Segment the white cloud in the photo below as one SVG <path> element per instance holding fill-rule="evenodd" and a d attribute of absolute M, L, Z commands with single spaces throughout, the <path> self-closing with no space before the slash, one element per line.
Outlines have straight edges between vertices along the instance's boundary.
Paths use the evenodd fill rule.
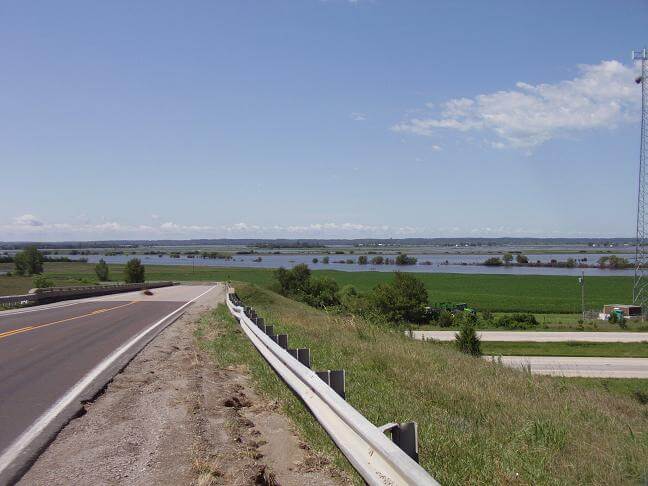
<path fill-rule="evenodd" d="M 355 112 L 354 112 L 350 114 L 350 117 L 355 121 L 364 121 L 367 119 L 367 115 L 363 113 Z"/>
<path fill-rule="evenodd" d="M 14 223 L 18 226 L 24 226 L 39 227 L 44 225 L 44 223 L 31 214 L 24 214 L 14 218 Z"/>
<path fill-rule="evenodd" d="M 514 236 L 584 236 L 583 232 L 565 233 L 550 229 L 498 226 L 466 227 L 396 226 L 381 224 L 366 224 L 354 222 L 329 222 L 289 225 L 260 225 L 241 222 L 228 225 L 185 225 L 168 221 L 158 225 L 136 224 L 126 224 L 115 221 L 96 223 L 51 223 L 39 221 L 31 215 L 24 215 L 14 218 L 11 223 L 0 224 L 0 232 L 3 241 L 54 241 L 77 240 L 143 239 L 239 238 L 364 238 L 415 237 Z M 585 235 L 588 236 L 615 236 L 607 233 Z M 38 221 L 36 225 L 24 221 Z"/>
<path fill-rule="evenodd" d="M 442 147 L 438 145 L 434 144 L 436 145 L 432 145 L 432 147 L 431 147 L 433 151 L 441 151 L 442 149 Z"/>
<path fill-rule="evenodd" d="M 576 78 L 555 83 L 534 85 L 518 82 L 515 89 L 478 95 L 473 98 L 450 99 L 441 105 L 440 113 L 426 117 L 411 117 L 392 127 L 394 131 L 430 136 L 442 129 L 454 130 L 460 132 L 479 131 L 487 133 L 489 144 L 495 148 L 513 148 L 530 149 L 558 137 L 571 135 L 588 130 L 614 127 L 621 123 L 632 120 L 636 117 L 640 104 L 640 91 L 634 82 L 635 68 L 613 60 L 594 65 L 578 65 L 579 74 Z"/>

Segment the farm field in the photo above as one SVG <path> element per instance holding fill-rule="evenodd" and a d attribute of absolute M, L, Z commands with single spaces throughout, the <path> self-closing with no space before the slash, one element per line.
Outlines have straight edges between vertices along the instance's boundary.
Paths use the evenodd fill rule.
<path fill-rule="evenodd" d="M 563 276 L 460 274 L 441 274 L 417 273 L 416 277 L 423 281 L 429 293 L 431 303 L 448 302 L 465 302 L 476 309 L 497 312 L 527 312 L 552 315 L 557 322 L 556 314 L 570 314 L 575 317 L 580 311 L 580 288 L 575 278 Z M 274 284 L 273 271 L 268 269 L 228 268 L 161 265 L 146 265 L 146 280 L 168 280 L 189 281 L 228 280 L 252 283 L 269 288 Z M 632 278 L 619 276 L 588 277 L 586 308 L 597 310 L 607 303 L 624 303 L 630 300 L 632 292 Z M 45 263 L 45 274 L 53 280 L 56 285 L 68 285 L 89 284 L 96 282 L 93 263 Z M 353 285 L 362 291 L 369 290 L 379 283 L 392 278 L 390 273 L 374 272 L 346 272 L 326 270 L 313 271 L 314 277 L 328 277 L 337 281 L 340 286 Z M 0 295 L 25 292 L 32 286 L 31 278 L 0 276 Z M 120 280 L 123 272 L 123 265 L 110 265 L 111 279 Z M 560 321 L 572 326 L 572 318 L 560 317 Z M 4 265 L 4 269 L 12 270 L 10 265 Z"/>

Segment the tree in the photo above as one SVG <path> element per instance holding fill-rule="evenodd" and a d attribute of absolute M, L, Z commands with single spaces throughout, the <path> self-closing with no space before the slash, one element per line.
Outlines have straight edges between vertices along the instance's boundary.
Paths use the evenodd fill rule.
<path fill-rule="evenodd" d="M 101 281 L 108 281 L 109 279 L 109 268 L 104 259 L 102 258 L 95 267 L 95 272 L 100 282 Z"/>
<path fill-rule="evenodd" d="M 28 246 L 22 251 L 16 254 L 14 258 L 15 271 L 17 275 L 26 275 L 30 276 L 36 274 L 41 274 L 43 271 L 43 256 L 36 246 Z"/>
<path fill-rule="evenodd" d="M 380 283 L 374 289 L 372 297 L 376 310 L 388 320 L 397 323 L 406 321 L 409 322 L 422 322 L 428 301 L 428 296 L 427 291 L 422 281 L 409 274 L 396 272 L 393 282 Z"/>
<path fill-rule="evenodd" d="M 395 261 L 396 265 L 414 265 L 417 263 L 417 259 L 414 257 L 409 257 L 408 255 L 401 253 L 396 257 Z"/>
<path fill-rule="evenodd" d="M 339 287 L 336 281 L 328 277 L 318 279 L 314 279 L 311 281 L 306 293 L 300 300 L 302 300 L 314 307 L 328 307 L 340 304 L 339 303 L 338 296 Z"/>
<path fill-rule="evenodd" d="M 365 265 L 368 263 L 368 259 L 367 256 L 363 255 L 359 255 L 358 258 L 357 263 L 360 265 Z"/>
<path fill-rule="evenodd" d="M 145 267 L 141 263 L 140 259 L 134 258 L 127 262 L 124 273 L 125 275 L 125 283 L 141 283 L 145 282 Z"/>
<path fill-rule="evenodd" d="M 319 258 L 313 258 L 312 261 L 313 264 L 317 264 L 319 260 L 317 259 Z"/>
<path fill-rule="evenodd" d="M 481 343 L 480 339 L 477 335 L 474 325 L 467 323 L 466 322 L 455 336 L 455 344 L 458 350 L 469 355 L 478 357 L 482 355 L 481 348 Z"/>
<path fill-rule="evenodd" d="M 528 259 L 525 255 L 519 254 L 516 257 L 516 262 L 519 264 L 527 264 L 529 263 Z"/>
<path fill-rule="evenodd" d="M 329 258 L 330 257 L 326 256 L 324 258 L 323 256 L 322 263 L 325 264 L 329 264 Z"/>
<path fill-rule="evenodd" d="M 306 264 L 298 264 L 290 270 L 288 270 L 282 267 L 276 270 L 274 274 L 280 286 L 281 293 L 285 295 L 295 294 L 298 292 L 308 292 L 310 276 L 310 270 Z"/>
<path fill-rule="evenodd" d="M 484 263 L 484 265 L 489 266 L 498 266 L 502 265 L 502 261 L 500 258 L 496 257 L 489 257 Z"/>
<path fill-rule="evenodd" d="M 379 255 L 380 256 L 376 256 L 371 259 L 371 264 L 374 265 L 379 265 L 383 264 L 384 260 L 384 257 Z"/>
<path fill-rule="evenodd" d="M 512 254 L 507 252 L 507 253 L 504 254 L 502 258 L 505 264 L 508 265 L 512 262 L 513 258 L 513 256 Z"/>

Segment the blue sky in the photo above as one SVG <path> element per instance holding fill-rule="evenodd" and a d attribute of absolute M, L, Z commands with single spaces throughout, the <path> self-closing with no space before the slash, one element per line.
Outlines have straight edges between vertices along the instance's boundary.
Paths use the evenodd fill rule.
<path fill-rule="evenodd" d="M 494 2 L 356 0 L 298 0 L 293 1 L 3 2 L 0 7 L 0 240 L 44 240 L 130 238 L 453 236 L 632 236 L 638 156 L 640 89 L 631 81 L 638 72 L 629 53 L 647 43 L 648 1 Z"/>

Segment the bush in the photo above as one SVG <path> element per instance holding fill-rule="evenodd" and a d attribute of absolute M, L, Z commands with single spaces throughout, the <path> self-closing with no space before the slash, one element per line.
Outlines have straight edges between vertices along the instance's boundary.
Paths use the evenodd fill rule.
<path fill-rule="evenodd" d="M 128 283 L 141 283 L 145 282 L 145 267 L 141 263 L 140 259 L 134 258 L 127 262 L 124 272 L 125 282 Z"/>
<path fill-rule="evenodd" d="M 372 317 L 368 314 L 372 309 L 372 304 L 368 295 L 363 293 L 358 292 L 356 288 L 351 285 L 347 285 L 341 288 L 337 295 L 340 305 L 349 313 L 367 317 Z"/>
<path fill-rule="evenodd" d="M 484 263 L 484 265 L 491 266 L 499 266 L 503 264 L 502 260 L 500 258 L 496 257 L 490 257 L 492 258 L 488 258 Z"/>
<path fill-rule="evenodd" d="M 466 325 L 472 326 L 476 326 L 478 321 L 476 314 L 466 311 L 461 311 L 455 315 L 454 320 L 454 326 L 464 327 Z"/>
<path fill-rule="evenodd" d="M 360 265 L 365 265 L 368 263 L 368 259 L 367 256 L 363 255 L 359 255 L 358 258 L 357 263 Z"/>
<path fill-rule="evenodd" d="M 307 294 L 311 272 L 306 264 L 298 264 L 290 270 L 281 267 L 274 272 L 275 277 L 279 283 L 280 291 L 283 295 L 294 295 L 301 292 Z"/>
<path fill-rule="evenodd" d="M 437 319 L 437 324 L 441 327 L 451 327 L 453 324 L 453 316 L 449 311 L 444 309 L 439 314 L 438 321 Z"/>
<path fill-rule="evenodd" d="M 386 318 L 388 321 L 397 323 L 406 322 L 419 323 L 423 321 L 425 313 L 425 308 L 428 302 L 428 294 L 423 282 L 411 275 L 404 273 L 396 272 L 394 280 L 391 282 L 378 284 L 374 289 L 372 296 L 372 300 L 377 312 Z"/>
<path fill-rule="evenodd" d="M 319 308 L 334 306 L 340 304 L 337 295 L 339 288 L 337 282 L 329 277 L 318 279 L 314 279 L 310 282 L 307 290 L 299 300 L 300 300 L 314 307 L 321 307 Z"/>
<path fill-rule="evenodd" d="M 317 259 L 319 258 L 313 258 L 312 261 L 313 264 L 317 264 L 319 260 Z"/>
<path fill-rule="evenodd" d="M 512 254 L 507 252 L 503 256 L 503 258 L 502 258 L 505 264 L 508 265 L 512 262 L 513 258 L 513 256 Z"/>
<path fill-rule="evenodd" d="M 371 259 L 371 264 L 374 265 L 378 265 L 383 264 L 384 260 L 384 257 L 382 256 L 376 256 Z"/>
<path fill-rule="evenodd" d="M 326 256 L 324 258 L 323 256 L 322 263 L 325 264 L 329 264 L 329 258 L 330 257 Z"/>
<path fill-rule="evenodd" d="M 527 264 L 529 263 L 528 259 L 525 255 L 519 254 L 516 257 L 516 262 L 519 264 Z"/>
<path fill-rule="evenodd" d="M 481 348 L 481 343 L 480 339 L 477 335 L 474 325 L 464 324 L 459 332 L 455 337 L 455 344 L 458 350 L 469 355 L 478 357 L 482 355 Z"/>
<path fill-rule="evenodd" d="M 35 288 L 49 288 L 54 287 L 54 283 L 51 279 L 41 274 L 37 274 L 39 275 L 34 275 L 33 280 L 34 289 Z"/>
<path fill-rule="evenodd" d="M 95 272 L 99 281 L 108 281 L 109 279 L 109 268 L 104 259 L 100 259 L 96 266 L 95 267 Z"/>
<path fill-rule="evenodd" d="M 43 271 L 43 254 L 38 250 L 36 246 L 28 246 L 22 251 L 16 254 L 14 258 L 15 271 L 16 275 L 22 275 L 20 276 L 28 275 L 41 274 Z"/>
<path fill-rule="evenodd" d="M 537 327 L 539 323 L 533 314 L 523 313 L 518 313 L 510 315 L 505 315 L 500 317 L 494 321 L 495 326 L 508 329 L 521 330 L 529 329 Z"/>
<path fill-rule="evenodd" d="M 330 278 L 315 279 L 311 280 L 311 272 L 306 264 L 300 264 L 289 270 L 282 267 L 275 271 L 275 277 L 279 283 L 280 291 L 283 295 L 292 297 L 315 307 L 325 307 L 338 305 L 339 301 L 337 296 L 339 288 L 337 282 Z"/>
<path fill-rule="evenodd" d="M 414 265 L 417 263 L 417 259 L 414 257 L 409 257 L 408 255 L 401 253 L 396 257 L 395 261 L 396 265 Z"/>

